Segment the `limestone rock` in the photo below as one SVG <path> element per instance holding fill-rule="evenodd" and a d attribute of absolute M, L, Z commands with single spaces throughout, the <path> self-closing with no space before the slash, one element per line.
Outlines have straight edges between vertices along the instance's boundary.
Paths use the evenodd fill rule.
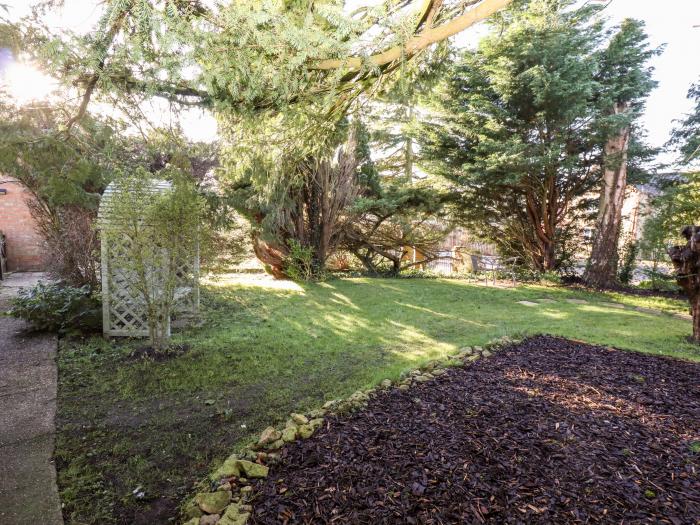
<path fill-rule="evenodd" d="M 473 352 L 471 347 L 465 347 L 460 350 L 461 351 L 457 354 L 458 356 L 459 357 L 465 357 L 472 354 Z"/>
<path fill-rule="evenodd" d="M 369 396 L 364 392 L 358 390 L 354 393 L 348 398 L 350 401 L 357 402 L 365 402 L 369 400 Z"/>
<path fill-rule="evenodd" d="M 482 353 L 482 356 L 488 358 L 486 357 L 490 357 L 492 354 L 493 353 L 488 350 L 484 350 Z"/>
<path fill-rule="evenodd" d="M 290 416 L 292 420 L 293 421 L 298 425 L 303 425 L 308 423 L 308 418 L 302 414 L 292 413 Z"/>
<path fill-rule="evenodd" d="M 473 355 L 466 358 L 466 361 L 470 362 L 474 362 L 480 359 L 480 357 L 477 353 L 476 355 Z"/>
<path fill-rule="evenodd" d="M 312 419 L 309 423 L 309 426 L 315 431 L 322 427 L 324 421 L 323 418 L 314 418 L 316 419 Z"/>
<path fill-rule="evenodd" d="M 402 391 L 406 391 L 410 389 L 410 386 L 406 384 L 402 384 L 397 388 Z"/>
<path fill-rule="evenodd" d="M 313 409 L 315 410 L 311 410 L 308 414 L 308 417 L 312 419 L 314 418 L 318 418 L 323 417 L 326 413 L 327 412 L 323 409 Z"/>
<path fill-rule="evenodd" d="M 218 514 L 212 514 L 210 515 L 202 516 L 200 520 L 199 521 L 199 525 L 215 525 L 219 523 L 220 519 L 220 515 Z"/>
<path fill-rule="evenodd" d="M 247 478 L 263 478 L 267 477 L 269 469 L 267 466 L 252 462 L 244 460 L 239 460 L 238 464 L 241 471 Z"/>
<path fill-rule="evenodd" d="M 183 525 L 199 525 L 200 521 L 200 519 L 199 517 L 195 517 L 185 522 Z"/>
<path fill-rule="evenodd" d="M 290 442 L 294 441 L 296 438 L 297 431 L 297 427 L 296 426 L 294 427 L 289 427 L 285 428 L 282 432 L 282 440 L 287 443 Z"/>
<path fill-rule="evenodd" d="M 416 376 L 415 381 L 419 383 L 423 383 L 431 380 L 432 378 L 432 376 L 427 374 L 425 375 Z"/>
<path fill-rule="evenodd" d="M 195 496 L 195 501 L 201 510 L 209 514 L 218 514 L 230 503 L 232 495 L 230 491 L 218 491 L 211 493 L 200 493 Z"/>
<path fill-rule="evenodd" d="M 233 504 L 228 506 L 225 513 L 221 518 L 217 525 L 245 525 L 246 522 L 250 514 L 249 512 L 243 510 L 239 504 Z"/>
<path fill-rule="evenodd" d="M 279 450 L 285 443 L 281 438 L 277 440 L 265 446 L 269 450 Z"/>
<path fill-rule="evenodd" d="M 260 434 L 259 444 L 264 445 L 277 441 L 281 438 L 281 433 L 273 427 L 268 427 Z"/>
<path fill-rule="evenodd" d="M 302 439 L 306 439 L 312 436 L 315 430 L 311 425 L 302 425 L 299 429 L 299 434 Z"/>
<path fill-rule="evenodd" d="M 227 458 L 224 462 L 211 476 L 212 479 L 217 480 L 228 477 L 239 476 L 240 472 L 238 467 L 238 463 L 239 459 L 237 455 L 233 454 Z"/>
<path fill-rule="evenodd" d="M 385 389 L 387 389 L 391 387 L 392 385 L 392 381 L 389 379 L 385 379 L 381 381 L 380 386 Z"/>

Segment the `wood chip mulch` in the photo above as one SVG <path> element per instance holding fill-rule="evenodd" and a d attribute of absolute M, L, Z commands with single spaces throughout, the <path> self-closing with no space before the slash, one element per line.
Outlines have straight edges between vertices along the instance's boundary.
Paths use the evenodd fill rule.
<path fill-rule="evenodd" d="M 548 336 L 538 336 L 506 349 L 465 369 L 453 369 L 435 380 L 404 391 L 390 389 L 371 400 L 367 409 L 350 417 L 328 417 L 323 428 L 311 438 L 284 447 L 281 460 L 255 488 L 251 523 L 418 524 L 493 523 L 643 523 L 700 524 L 700 364 L 610 349 Z"/>

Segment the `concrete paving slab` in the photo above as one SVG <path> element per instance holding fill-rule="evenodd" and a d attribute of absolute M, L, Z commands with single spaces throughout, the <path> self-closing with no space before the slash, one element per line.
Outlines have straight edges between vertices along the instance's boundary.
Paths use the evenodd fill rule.
<path fill-rule="evenodd" d="M 535 307 L 540 305 L 538 303 L 524 300 L 522 301 L 517 301 L 517 303 L 522 305 L 530 307 Z"/>
<path fill-rule="evenodd" d="M 32 334 L 27 331 L 27 325 L 22 321 L 6 317 L 0 317 L 0 524 L 17 525 L 62 525 L 63 521 L 56 483 L 56 473 L 53 461 L 56 405 L 57 379 L 56 356 L 57 342 L 56 337 L 50 334 Z M 3 281 L 0 287 L 4 295 L 0 296 L 0 311 L 8 307 L 7 300 L 15 294 L 21 285 L 30 286 L 40 278 L 34 273 L 28 278 L 14 279 L 11 286 L 6 286 L 7 281 Z"/>
<path fill-rule="evenodd" d="M 620 309 L 625 309 L 625 305 L 619 303 L 607 302 L 601 302 L 600 304 L 603 306 Z"/>

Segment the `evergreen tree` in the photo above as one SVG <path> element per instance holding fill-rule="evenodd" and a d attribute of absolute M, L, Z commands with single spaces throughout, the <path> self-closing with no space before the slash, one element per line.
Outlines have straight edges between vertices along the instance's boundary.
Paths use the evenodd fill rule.
<path fill-rule="evenodd" d="M 682 164 L 689 164 L 697 161 L 700 157 L 700 82 L 692 85 L 688 91 L 688 98 L 694 102 L 694 106 L 690 113 L 681 121 L 679 126 L 674 129 L 669 144 L 677 149 L 681 156 L 680 160 Z"/>
<path fill-rule="evenodd" d="M 589 7 L 573 10 L 567 1 L 535 0 L 515 5 L 495 18 L 491 34 L 482 40 L 477 50 L 462 52 L 438 95 L 435 113 L 422 130 L 422 151 L 430 170 L 445 177 L 452 185 L 457 200 L 456 213 L 466 226 L 499 246 L 502 251 L 521 255 L 526 263 L 540 271 L 556 269 L 562 257 L 567 231 L 577 210 L 582 210 L 585 204 L 582 197 L 596 185 L 601 152 L 599 137 L 601 124 L 594 100 L 598 90 L 596 50 L 601 38 L 600 24 L 591 22 L 595 9 Z"/>
<path fill-rule="evenodd" d="M 644 31 L 643 22 L 627 18 L 621 25 L 607 46 L 599 55 L 599 70 L 595 78 L 599 81 L 598 104 L 605 118 L 603 132 L 602 178 L 595 233 L 591 252 L 584 278 L 589 285 L 599 288 L 608 288 L 617 284 L 618 246 L 622 221 L 622 210 L 628 179 L 628 165 L 631 154 L 639 153 L 630 146 L 635 128 L 634 123 L 642 111 L 645 99 L 656 84 L 652 79 L 652 71 L 647 62 L 660 51 L 649 49 L 647 36 Z"/>

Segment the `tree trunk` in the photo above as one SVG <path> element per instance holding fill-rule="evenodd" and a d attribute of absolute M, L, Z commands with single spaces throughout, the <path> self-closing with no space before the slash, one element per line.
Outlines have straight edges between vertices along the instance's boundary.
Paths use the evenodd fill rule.
<path fill-rule="evenodd" d="M 693 320 L 693 330 L 692 339 L 695 343 L 700 344 L 700 293 L 694 299 L 694 300 L 691 304 L 691 309 Z"/>
<path fill-rule="evenodd" d="M 277 279 L 283 279 L 287 278 L 284 268 L 285 261 L 289 251 L 286 247 L 280 244 L 275 244 L 264 241 L 258 232 L 253 232 L 252 237 L 253 249 L 256 256 L 266 267 L 267 270 Z"/>
<path fill-rule="evenodd" d="M 526 219 L 523 226 L 532 232 L 532 239 L 524 244 L 525 250 L 529 251 L 535 269 L 540 272 L 549 271 L 556 269 L 556 235 L 558 208 L 558 196 L 556 186 L 556 176 L 550 175 L 545 181 L 541 191 L 536 192 L 530 189 L 526 190 L 525 196 L 526 200 Z"/>
<path fill-rule="evenodd" d="M 687 239 L 687 244 L 682 246 L 675 246 L 669 249 L 668 253 L 676 270 L 677 281 L 680 287 L 686 292 L 690 304 L 693 321 L 693 329 L 692 340 L 696 343 L 700 344 L 700 226 L 685 226 L 680 234 Z"/>
<path fill-rule="evenodd" d="M 604 168 L 596 230 L 591 252 L 584 276 L 584 280 L 587 284 L 596 288 L 611 288 L 617 284 L 618 254 L 618 244 L 621 230 L 622 210 L 627 182 L 627 155 L 631 129 L 627 126 L 621 130 L 618 135 L 609 139 L 604 147 Z M 620 104 L 615 106 L 615 115 L 627 111 L 627 104 Z"/>

